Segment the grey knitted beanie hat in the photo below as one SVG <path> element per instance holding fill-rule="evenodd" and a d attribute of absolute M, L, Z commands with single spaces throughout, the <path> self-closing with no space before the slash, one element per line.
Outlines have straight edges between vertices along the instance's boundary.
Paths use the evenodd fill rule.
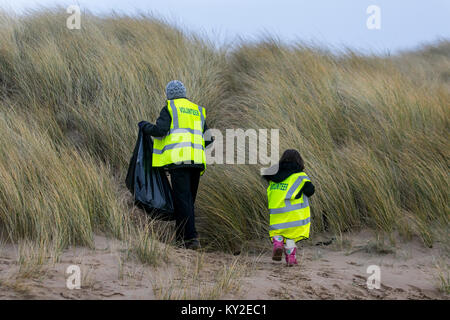
<path fill-rule="evenodd" d="M 168 83 L 166 87 L 166 94 L 167 100 L 171 100 L 181 98 L 186 98 L 186 89 L 184 85 L 181 81 L 177 80 L 173 80 Z"/>

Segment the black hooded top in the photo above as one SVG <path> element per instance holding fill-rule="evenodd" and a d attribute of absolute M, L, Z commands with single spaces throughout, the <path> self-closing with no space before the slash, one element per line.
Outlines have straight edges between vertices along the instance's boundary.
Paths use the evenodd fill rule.
<path fill-rule="evenodd" d="M 272 181 L 276 183 L 282 182 L 284 180 L 294 173 L 299 173 L 304 170 L 297 164 L 293 162 L 280 162 L 278 170 L 275 174 L 271 174 L 263 175 L 263 178 L 268 181 Z M 313 195 L 315 191 L 314 185 L 309 181 L 307 181 L 295 197 L 297 199 L 301 197 L 302 193 L 309 197 Z"/>

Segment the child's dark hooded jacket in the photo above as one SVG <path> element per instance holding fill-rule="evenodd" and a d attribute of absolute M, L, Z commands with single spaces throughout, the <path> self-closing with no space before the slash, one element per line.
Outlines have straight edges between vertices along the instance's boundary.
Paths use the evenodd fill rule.
<path fill-rule="evenodd" d="M 297 163 L 291 162 L 280 162 L 278 170 L 275 174 L 271 174 L 263 175 L 264 179 L 277 183 L 281 182 L 287 178 L 292 174 L 301 172 L 304 170 Z M 302 193 L 309 197 L 313 195 L 315 191 L 314 185 L 309 181 L 307 181 L 299 192 L 295 198 L 297 199 L 301 197 Z"/>

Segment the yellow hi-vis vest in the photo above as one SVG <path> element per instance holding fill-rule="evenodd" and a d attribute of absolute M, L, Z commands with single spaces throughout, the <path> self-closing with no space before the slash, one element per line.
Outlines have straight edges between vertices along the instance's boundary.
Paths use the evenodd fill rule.
<path fill-rule="evenodd" d="M 280 183 L 276 183 L 271 181 L 267 189 L 268 203 L 270 218 L 270 224 L 269 233 L 270 237 L 278 235 L 297 241 L 309 238 L 310 224 L 310 210 L 308 198 L 304 193 L 299 199 L 295 199 L 295 197 L 306 182 L 310 180 L 306 173 L 301 172 L 293 174 Z"/>
<path fill-rule="evenodd" d="M 171 164 L 188 163 L 203 164 L 206 169 L 205 146 L 203 132 L 206 116 L 205 108 L 197 105 L 182 97 L 181 99 L 169 100 L 167 106 L 172 119 L 169 133 L 165 136 L 160 138 L 156 137 L 154 139 L 152 162 L 152 167 L 162 167 Z"/>

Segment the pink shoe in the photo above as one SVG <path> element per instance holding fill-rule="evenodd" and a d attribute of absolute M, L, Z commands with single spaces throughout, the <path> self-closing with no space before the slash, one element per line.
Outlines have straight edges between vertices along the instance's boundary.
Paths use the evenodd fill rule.
<path fill-rule="evenodd" d="M 283 238 L 282 236 L 274 236 L 273 239 L 273 253 L 272 260 L 277 261 L 281 261 L 284 247 L 284 243 Z"/>
<path fill-rule="evenodd" d="M 297 265 L 298 263 L 297 264 L 296 253 L 296 249 L 298 248 L 293 248 L 290 254 L 287 253 L 287 249 L 285 249 L 285 256 L 286 262 L 288 267 L 292 267 L 293 265 Z"/>

